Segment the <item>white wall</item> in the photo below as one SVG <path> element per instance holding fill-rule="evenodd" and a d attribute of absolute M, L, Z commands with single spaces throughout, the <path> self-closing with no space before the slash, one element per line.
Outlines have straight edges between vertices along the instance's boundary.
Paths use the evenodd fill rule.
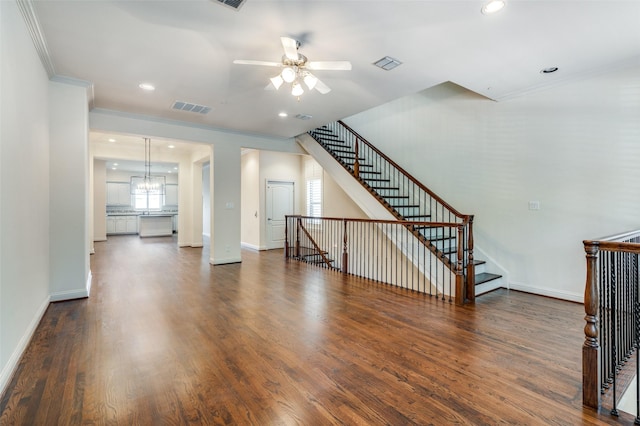
<path fill-rule="evenodd" d="M 210 173 L 210 163 L 206 163 L 208 164 L 203 165 L 202 172 L 202 191 L 203 213 L 202 232 L 204 236 L 210 237 L 211 229 L 211 196 Z"/>
<path fill-rule="evenodd" d="M 489 100 L 451 84 L 446 84 L 348 118 L 346 122 L 412 174 L 463 213 L 475 214 L 476 245 L 483 250 L 475 257 L 491 256 L 508 271 L 508 282 L 512 288 L 578 301 L 582 301 L 585 278 L 585 264 L 582 240 L 640 228 L 638 186 L 640 174 L 640 65 L 498 103 Z M 528 211 L 528 201 L 540 201 L 540 211 Z"/>
<path fill-rule="evenodd" d="M 49 83 L 15 2 L 0 1 L 0 395 L 4 389 L 19 359 L 49 302 L 49 106 L 48 100 Z"/>
<path fill-rule="evenodd" d="M 302 156 L 295 154 L 281 153 L 269 151 L 260 151 L 259 156 L 259 203 L 260 232 L 260 248 L 268 247 L 267 241 L 266 228 L 266 185 L 267 181 L 294 181 L 294 214 L 299 214 L 302 212 L 303 200 L 303 180 L 301 176 L 301 162 Z"/>
<path fill-rule="evenodd" d="M 93 237 L 90 241 L 104 241 L 107 239 L 106 234 L 106 184 L 107 178 L 106 161 L 102 160 L 93 160 L 93 172 L 91 176 L 93 183 L 93 192 L 91 197 L 93 200 Z"/>
<path fill-rule="evenodd" d="M 264 210 L 260 212 L 260 192 L 259 188 L 260 184 L 259 177 L 260 169 L 260 153 L 256 150 L 248 150 L 241 155 L 241 201 L 242 205 L 241 214 L 241 241 L 243 245 L 254 250 L 263 249 L 260 245 L 260 224 L 262 220 Z"/>
<path fill-rule="evenodd" d="M 216 144 L 213 153 L 213 220 L 211 242 L 210 264 L 220 264 L 240 262 L 242 257 L 240 251 L 241 245 L 241 226 L 240 213 L 241 209 L 240 146 L 236 146 L 224 144 Z"/>
<path fill-rule="evenodd" d="M 50 198 L 50 287 L 52 300 L 64 300 L 88 296 L 90 287 L 89 253 L 90 255 L 89 230 L 89 156 L 88 139 L 88 102 L 86 86 L 67 84 L 51 81 L 50 86 L 49 106 L 50 122 L 50 168 L 49 172 Z"/>

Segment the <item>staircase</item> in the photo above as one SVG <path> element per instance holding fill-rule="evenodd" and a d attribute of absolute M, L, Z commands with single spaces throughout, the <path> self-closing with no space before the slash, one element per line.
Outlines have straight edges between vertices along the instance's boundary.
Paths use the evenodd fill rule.
<path fill-rule="evenodd" d="M 501 275 L 485 271 L 487 262 L 473 258 L 473 216 L 461 214 L 414 178 L 345 124 L 339 121 L 307 132 L 398 220 L 421 222 L 432 222 L 432 226 L 412 226 L 411 231 L 453 271 L 457 267 L 459 253 L 462 253 L 462 262 L 465 273 L 470 271 L 470 278 L 466 277 L 474 293 L 466 296 L 471 300 L 477 295 L 501 287 Z M 459 229 L 440 225 L 454 223 L 460 224 Z M 458 246 L 459 240 L 463 244 L 462 251 Z"/>

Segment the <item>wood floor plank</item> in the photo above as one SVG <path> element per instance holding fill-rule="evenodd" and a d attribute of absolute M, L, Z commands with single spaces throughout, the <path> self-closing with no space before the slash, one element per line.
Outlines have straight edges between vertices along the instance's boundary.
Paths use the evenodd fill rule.
<path fill-rule="evenodd" d="M 96 244 L 96 254 L 90 258 L 93 281 L 91 298 L 51 304 L 0 403 L 0 425 L 292 425 L 452 424 L 471 425 L 518 424 L 522 425 L 631 424 L 634 418 L 625 414 L 619 419 L 581 407 L 581 353 L 584 311 L 579 304 L 503 290 L 481 296 L 472 306 L 458 307 L 441 299 L 284 259 L 281 251 L 243 252 L 241 264 L 210 266 L 208 249 L 178 248 L 175 239 L 121 236 Z"/>

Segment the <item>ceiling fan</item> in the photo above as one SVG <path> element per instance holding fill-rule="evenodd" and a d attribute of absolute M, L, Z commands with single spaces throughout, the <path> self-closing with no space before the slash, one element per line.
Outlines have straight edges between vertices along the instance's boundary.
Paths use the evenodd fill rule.
<path fill-rule="evenodd" d="M 314 70 L 351 70 L 351 63 L 348 61 L 309 61 L 308 58 L 297 51 L 301 44 L 296 40 L 288 37 L 281 37 L 281 40 L 285 54 L 283 56 L 281 62 L 272 62 L 253 60 L 234 60 L 233 64 L 250 65 L 257 65 L 283 68 L 281 73 L 270 79 L 271 83 L 264 89 L 279 89 L 283 83 L 292 83 L 291 95 L 300 97 L 304 92 L 301 82 L 305 84 L 309 90 L 313 90 L 314 88 L 322 94 L 328 93 L 331 89 L 309 71 Z"/>

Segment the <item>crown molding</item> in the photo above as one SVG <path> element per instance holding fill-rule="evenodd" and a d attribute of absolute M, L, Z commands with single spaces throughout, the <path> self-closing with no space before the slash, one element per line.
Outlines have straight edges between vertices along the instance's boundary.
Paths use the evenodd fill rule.
<path fill-rule="evenodd" d="M 55 68 L 47 47 L 46 41 L 40 26 L 33 4 L 31 0 L 16 0 L 17 5 L 22 15 L 33 42 L 42 63 L 50 79 L 56 75 Z"/>

